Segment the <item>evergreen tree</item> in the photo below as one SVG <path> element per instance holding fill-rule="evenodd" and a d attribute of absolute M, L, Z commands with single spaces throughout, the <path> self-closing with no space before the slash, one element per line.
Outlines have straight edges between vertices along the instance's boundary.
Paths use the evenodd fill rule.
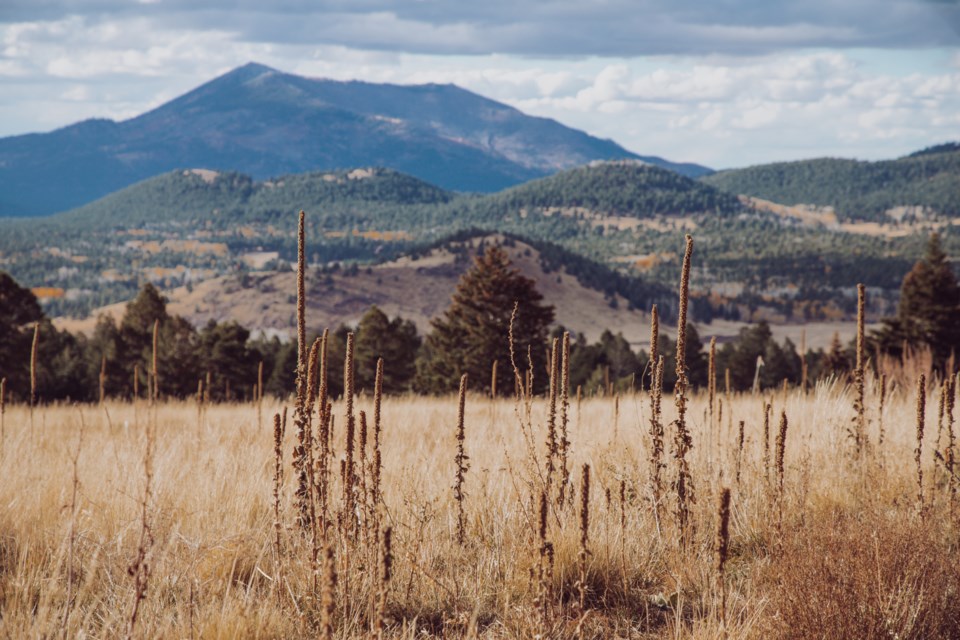
<path fill-rule="evenodd" d="M 35 295 L 28 289 L 21 287 L 8 273 L 0 271 L 0 339 L 8 335 L 10 331 L 23 329 L 26 325 L 39 321 L 43 315 L 42 311 Z"/>
<path fill-rule="evenodd" d="M 742 328 L 736 341 L 724 345 L 718 352 L 717 365 L 718 389 L 724 389 L 725 370 L 729 367 L 732 389 L 745 390 L 751 389 L 757 372 L 758 358 L 763 358 L 763 365 L 760 370 L 759 384 L 763 388 L 778 387 L 785 379 L 792 384 L 800 381 L 800 358 L 792 341 L 786 339 L 783 345 L 777 344 L 767 323 L 763 321 L 755 325 Z"/>
<path fill-rule="evenodd" d="M 30 290 L 22 287 L 10 276 L 4 272 L 0 272 L 0 377 L 7 377 L 7 391 L 10 398 L 26 399 L 29 395 L 29 360 L 33 329 L 32 324 L 43 319 L 43 314 L 35 296 Z"/>
<path fill-rule="evenodd" d="M 417 368 L 416 389 L 432 393 L 452 392 L 457 388 L 461 375 L 468 372 L 470 389 L 489 392 L 491 365 L 496 359 L 498 370 L 498 393 L 512 393 L 514 385 L 508 336 L 514 303 L 519 303 L 513 328 L 514 351 L 518 368 L 522 371 L 528 369 L 528 348 L 533 367 L 535 390 L 544 389 L 546 382 L 545 367 L 548 328 L 554 317 L 553 307 L 541 304 L 542 296 L 536 289 L 534 281 L 524 276 L 512 267 L 506 252 L 498 246 L 491 246 L 475 261 L 475 265 L 460 279 L 450 306 L 443 315 L 431 322 L 433 330 L 427 337 Z"/>
<path fill-rule="evenodd" d="M 839 377 L 845 376 L 851 371 L 852 367 L 850 360 L 847 356 L 840 339 L 839 334 L 835 332 L 832 339 L 830 347 L 822 361 L 821 368 L 821 375 L 833 375 Z"/>
<path fill-rule="evenodd" d="M 772 339 L 768 343 L 764 357 L 764 366 L 761 370 L 761 379 L 763 387 L 775 387 L 781 385 L 784 379 L 793 384 L 799 383 L 801 378 L 801 360 L 795 345 L 790 339 L 786 338 L 782 346 L 778 344 Z"/>
<path fill-rule="evenodd" d="M 133 369 L 127 369 L 121 357 L 122 346 L 120 342 L 120 334 L 114 317 L 108 314 L 103 314 L 98 317 L 93 333 L 86 345 L 87 368 L 90 376 L 98 381 L 97 386 L 99 390 L 99 379 L 103 358 L 107 360 L 104 383 L 107 396 L 117 396 L 132 388 Z M 141 381 L 141 387 L 145 389 L 143 385 L 145 377 Z"/>
<path fill-rule="evenodd" d="M 153 335 L 154 323 L 159 321 L 158 345 L 158 368 L 161 395 L 168 396 L 185 397 L 195 393 L 200 373 L 200 351 L 197 333 L 191 324 L 179 316 L 170 316 L 166 309 L 166 301 L 153 284 L 147 283 L 132 302 L 128 304 L 117 331 L 116 352 L 116 362 L 107 361 L 108 375 L 116 376 L 120 389 L 108 387 L 108 394 L 132 395 L 132 377 L 136 364 L 140 365 L 140 383 L 141 395 L 146 394 L 148 377 L 152 367 Z M 98 370 L 100 354 L 93 354 L 96 364 Z M 105 327 L 102 332 L 109 338 L 109 329 Z"/>
<path fill-rule="evenodd" d="M 725 345 L 718 355 L 717 369 L 718 381 L 718 389 L 724 388 L 725 370 L 729 367 L 732 387 L 741 390 L 752 388 L 756 370 L 758 357 L 766 357 L 768 348 L 772 341 L 772 333 L 769 326 L 765 321 L 758 324 L 741 328 L 736 342 Z"/>
<path fill-rule="evenodd" d="M 709 372 L 709 356 L 704 350 L 704 344 L 695 325 L 688 322 L 686 334 L 686 365 L 689 383 L 695 387 L 706 388 Z"/>
<path fill-rule="evenodd" d="M 228 384 L 234 399 L 249 396 L 251 386 L 255 383 L 259 358 L 247 346 L 250 331 L 233 321 L 220 323 L 210 320 L 199 335 L 199 344 L 200 350 L 199 365 L 203 375 L 210 374 L 212 387 L 209 391 L 212 398 L 230 400 L 224 396 Z"/>
<path fill-rule="evenodd" d="M 628 378 L 633 374 L 640 374 L 640 361 L 630 347 L 629 343 L 620 332 L 615 335 L 610 330 L 605 330 L 600 336 L 600 345 L 604 354 L 605 364 L 610 367 L 610 375 L 612 380 L 618 380 Z"/>
<path fill-rule="evenodd" d="M 588 383 L 591 379 L 593 372 L 604 365 L 604 355 L 601 346 L 597 344 L 588 344 L 583 334 L 578 334 L 571 342 L 570 354 L 569 379 L 571 391 L 575 391 L 578 386 L 582 386 L 585 390 L 589 389 Z"/>
<path fill-rule="evenodd" d="M 408 390 L 416 369 L 415 362 L 421 341 L 414 324 L 410 321 L 397 317 L 391 320 L 375 304 L 364 315 L 358 324 L 355 347 L 356 383 L 359 389 L 373 392 L 375 381 L 377 360 L 383 357 L 383 392 L 388 393 L 398 393 Z"/>
<path fill-rule="evenodd" d="M 899 355 L 904 341 L 914 347 L 928 347 L 932 351 L 935 366 L 942 367 L 948 359 L 960 346 L 960 285 L 941 247 L 939 235 L 934 232 L 929 240 L 926 254 L 903 279 L 896 318 L 886 319 L 877 337 L 883 350 Z"/>
<path fill-rule="evenodd" d="M 95 383 L 88 374 L 84 353 L 85 342 L 66 332 L 58 331 L 42 311 L 36 298 L 30 290 L 22 287 L 8 274 L 0 272 L 0 377 L 7 377 L 7 398 L 11 400 L 28 401 L 30 391 L 30 357 L 35 323 L 39 323 L 39 335 L 37 361 L 38 398 L 42 401 L 65 400 L 89 400 L 94 393 Z"/>

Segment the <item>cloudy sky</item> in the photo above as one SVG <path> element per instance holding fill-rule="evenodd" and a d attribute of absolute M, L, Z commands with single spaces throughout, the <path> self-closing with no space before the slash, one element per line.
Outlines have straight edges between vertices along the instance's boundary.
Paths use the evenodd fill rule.
<path fill-rule="evenodd" d="M 128 118 L 158 105 L 231 68 L 252 60 L 301 75 L 400 83 L 451 82 L 522 109 L 616 141 L 634 152 L 703 163 L 718 168 L 826 155 L 874 159 L 894 157 L 931 144 L 960 139 L 960 0 L 485 0 L 481 2 L 435 0 L 0 0 L 0 136 L 45 131 L 89 117 Z"/>

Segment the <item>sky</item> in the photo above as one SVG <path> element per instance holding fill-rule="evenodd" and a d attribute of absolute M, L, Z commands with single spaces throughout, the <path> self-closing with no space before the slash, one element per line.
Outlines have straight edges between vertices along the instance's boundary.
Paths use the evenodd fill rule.
<path fill-rule="evenodd" d="M 960 0 L 485 0 L 476 3 L 447 0 L 0 0 L 0 136 L 47 131 L 95 116 L 123 120 L 155 107 L 250 60 L 305 76 L 401 83 L 450 82 L 521 109 L 617 142 L 632 151 L 722 168 L 822 156 L 880 159 L 896 157 L 941 142 L 960 140 Z"/>

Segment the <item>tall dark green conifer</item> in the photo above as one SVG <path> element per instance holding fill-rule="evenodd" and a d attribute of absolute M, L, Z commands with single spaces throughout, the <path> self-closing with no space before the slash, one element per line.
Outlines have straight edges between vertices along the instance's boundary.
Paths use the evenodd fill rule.
<path fill-rule="evenodd" d="M 397 393 L 408 390 L 412 379 L 416 371 L 415 362 L 421 340 L 413 323 L 398 316 L 391 321 L 384 312 L 374 305 L 362 317 L 357 328 L 355 350 L 356 382 L 359 389 L 372 392 L 374 386 L 377 360 L 382 357 L 384 361 L 383 391 L 387 393 Z"/>
<path fill-rule="evenodd" d="M 528 369 L 527 354 L 529 346 L 533 361 L 535 389 L 543 389 L 546 382 L 545 353 L 548 328 L 554 317 L 553 307 L 541 304 L 543 297 L 536 289 L 534 281 L 524 276 L 512 267 L 506 252 L 498 246 L 490 246 L 476 261 L 474 267 L 461 278 L 449 307 L 442 316 L 432 321 L 433 331 L 427 336 L 417 370 L 416 388 L 421 391 L 435 393 L 451 392 L 457 389 L 461 374 L 467 373 L 471 388 L 488 392 L 492 363 L 495 359 L 501 372 L 511 371 L 508 336 L 511 316 L 515 302 L 519 304 L 513 330 L 517 366 L 522 370 Z M 498 379 L 498 394 L 513 393 L 513 375 L 500 375 Z"/>
<path fill-rule="evenodd" d="M 904 341 L 915 347 L 929 347 L 932 352 L 935 366 L 942 367 L 952 353 L 960 348 L 960 285 L 941 247 L 939 235 L 934 233 L 930 238 L 925 256 L 917 262 L 903 280 L 897 316 L 886 320 L 877 336 L 884 351 L 898 354 Z"/>

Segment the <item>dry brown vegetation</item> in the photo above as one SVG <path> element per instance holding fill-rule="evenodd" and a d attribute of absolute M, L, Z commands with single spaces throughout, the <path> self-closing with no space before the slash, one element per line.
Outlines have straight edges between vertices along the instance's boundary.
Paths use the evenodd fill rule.
<path fill-rule="evenodd" d="M 715 366 L 707 390 L 690 389 L 681 368 L 671 402 L 663 399 L 663 354 L 651 353 L 656 368 L 642 377 L 648 391 L 588 399 L 568 388 L 569 335 L 554 340 L 546 371 L 522 371 L 511 349 L 516 398 L 468 395 L 465 374 L 457 398 L 381 397 L 382 361 L 372 397 L 353 392 L 352 334 L 348 337 L 343 399 L 328 398 L 327 334 L 307 349 L 303 277 L 298 278 L 298 364 L 295 402 L 290 406 L 264 406 L 261 380 L 255 404 L 210 405 L 199 387 L 196 401 L 162 402 L 155 323 L 150 400 L 127 403 L 6 407 L 0 451 L 0 629 L 6 637 L 349 638 L 960 638 L 960 571 L 953 379 L 908 375 L 906 365 L 875 379 L 860 338 L 853 384 L 829 379 L 804 388 L 760 393 L 718 393 Z M 688 237 L 681 285 L 680 328 L 685 319 L 692 240 Z M 547 397 L 530 397 L 533 375 L 550 377 Z M 679 333 L 676 359 L 684 362 L 685 335 Z"/>
<path fill-rule="evenodd" d="M 253 405 L 212 405 L 199 414 L 193 403 L 106 404 L 102 407 L 51 406 L 36 409 L 31 431 L 28 406 L 7 406 L 0 492 L 0 597 L 4 637 L 96 636 L 179 637 L 310 637 L 321 634 L 327 593 L 331 637 L 364 637 L 382 622 L 384 637 L 527 637 L 934 638 L 960 635 L 960 568 L 956 517 L 943 464 L 934 459 L 938 430 L 930 415 L 921 448 L 926 509 L 916 512 L 916 397 L 912 387 L 897 387 L 885 397 L 883 445 L 878 445 L 878 387 L 867 379 L 865 455 L 855 459 L 846 431 L 854 414 L 852 388 L 822 383 L 808 394 L 733 395 L 723 410 L 747 425 L 739 487 L 734 481 L 738 435 L 725 420 L 710 433 L 708 394 L 694 394 L 687 403 L 687 423 L 694 444 L 687 457 L 697 499 L 690 507 L 688 545 L 680 548 L 669 487 L 677 470 L 666 455 L 664 507 L 659 521 L 650 503 L 648 394 L 620 397 L 618 427 L 614 418 L 615 398 L 589 398 L 570 410 L 567 499 L 557 504 L 555 486 L 541 523 L 548 399 L 523 404 L 474 396 L 466 397 L 463 450 L 469 459 L 459 506 L 452 487 L 458 475 L 457 404 L 455 398 L 387 397 L 382 402 L 380 531 L 392 528 L 390 581 L 383 581 L 383 536 L 367 528 L 369 492 L 356 492 L 352 517 L 342 512 L 340 479 L 330 493 L 333 522 L 317 564 L 312 561 L 311 535 L 297 524 L 296 477 L 290 466 L 295 434 L 291 421 L 280 444 L 284 455 L 279 556 L 274 525 L 274 436 Z M 778 470 L 766 467 L 762 430 L 766 403 L 790 417 L 784 447 L 782 535 L 777 534 Z M 728 542 L 724 554 L 725 617 L 716 575 L 717 499 L 722 486 L 731 488 Z M 333 403 L 335 462 L 344 458 L 343 403 Z M 135 624 L 130 623 L 137 592 L 136 563 L 141 547 L 147 584 Z M 583 510 L 580 468 L 590 464 L 589 529 L 581 532 Z M 145 493 L 148 434 L 154 433 L 150 491 Z M 374 416 L 374 398 L 359 396 L 355 410 Z M 675 410 L 665 401 L 662 420 L 670 434 Z M 464 542 L 458 545 L 458 509 L 464 510 Z M 948 425 L 945 415 L 939 450 L 945 454 Z M 373 445 L 371 436 L 365 453 L 369 471 Z"/>

